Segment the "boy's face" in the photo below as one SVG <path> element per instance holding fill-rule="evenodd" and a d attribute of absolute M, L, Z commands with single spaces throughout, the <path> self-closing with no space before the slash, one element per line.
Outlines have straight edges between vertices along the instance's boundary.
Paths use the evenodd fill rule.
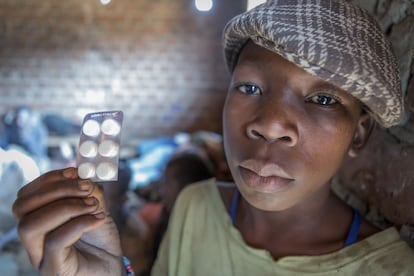
<path fill-rule="evenodd" d="M 232 77 L 224 109 L 223 118 L 225 151 L 233 177 L 241 193 L 250 204 L 259 209 L 279 211 L 301 204 L 305 207 L 317 200 L 321 200 L 320 196 L 327 195 L 329 188 L 328 182 L 341 164 L 360 128 L 361 122 L 361 104 L 356 98 L 308 73 L 276 54 L 249 42 L 242 51 Z"/>

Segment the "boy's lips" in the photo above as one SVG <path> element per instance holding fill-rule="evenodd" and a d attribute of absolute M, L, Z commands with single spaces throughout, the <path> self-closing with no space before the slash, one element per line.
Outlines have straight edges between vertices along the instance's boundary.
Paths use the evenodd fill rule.
<path fill-rule="evenodd" d="M 268 163 L 250 159 L 242 162 L 239 167 L 241 176 L 246 184 L 246 185 L 255 190 L 266 193 L 272 193 L 281 191 L 289 187 L 295 179 L 285 171 L 281 167 L 276 164 L 272 163 Z"/>
<path fill-rule="evenodd" d="M 240 167 L 251 171 L 262 177 L 269 177 L 273 176 L 283 178 L 289 180 L 293 180 L 293 177 L 278 165 L 274 163 L 261 161 L 253 159 L 248 159 L 240 163 Z"/>

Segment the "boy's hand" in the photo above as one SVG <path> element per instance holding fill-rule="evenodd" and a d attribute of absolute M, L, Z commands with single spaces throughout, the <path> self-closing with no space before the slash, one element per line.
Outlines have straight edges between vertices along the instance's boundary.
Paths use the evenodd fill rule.
<path fill-rule="evenodd" d="M 32 264 L 39 270 L 42 275 L 122 275 L 123 267 L 121 257 L 121 251 L 119 237 L 116 227 L 111 218 L 107 215 L 107 211 L 105 206 L 103 192 L 97 184 L 79 179 L 75 168 L 55 171 L 44 174 L 21 189 L 13 206 L 13 211 L 18 221 L 18 230 L 21 241 L 28 252 Z"/>

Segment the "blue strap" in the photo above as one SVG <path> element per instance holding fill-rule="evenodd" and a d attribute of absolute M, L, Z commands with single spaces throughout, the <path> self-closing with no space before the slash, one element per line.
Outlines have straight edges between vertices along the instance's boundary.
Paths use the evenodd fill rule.
<path fill-rule="evenodd" d="M 353 244 L 358 241 L 358 236 L 361 223 L 361 217 L 359 213 L 356 209 L 354 209 L 353 214 L 353 219 L 351 227 L 345 242 L 344 245 L 345 247 Z"/>
<path fill-rule="evenodd" d="M 230 217 L 233 225 L 234 225 L 235 217 L 238 203 L 239 193 L 239 192 L 236 188 L 236 191 L 234 193 L 231 204 L 230 211 Z"/>

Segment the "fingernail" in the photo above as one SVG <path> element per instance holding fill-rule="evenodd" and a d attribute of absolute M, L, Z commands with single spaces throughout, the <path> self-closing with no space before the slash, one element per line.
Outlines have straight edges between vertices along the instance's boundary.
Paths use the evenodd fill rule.
<path fill-rule="evenodd" d="M 89 198 L 84 198 L 83 200 L 86 205 L 92 206 L 97 204 L 97 202 L 96 198 L 92 197 L 87 197 Z"/>
<path fill-rule="evenodd" d="M 87 191 L 90 190 L 91 186 L 91 182 L 87 180 L 80 180 L 79 182 L 78 180 L 78 185 L 79 189 L 83 191 Z"/>
<path fill-rule="evenodd" d="M 107 215 L 103 212 L 93 215 L 96 217 L 94 218 L 100 219 L 104 219 L 106 216 Z"/>
<path fill-rule="evenodd" d="M 75 178 L 77 176 L 76 171 L 74 168 L 68 168 L 64 169 L 62 173 L 65 178 Z"/>

